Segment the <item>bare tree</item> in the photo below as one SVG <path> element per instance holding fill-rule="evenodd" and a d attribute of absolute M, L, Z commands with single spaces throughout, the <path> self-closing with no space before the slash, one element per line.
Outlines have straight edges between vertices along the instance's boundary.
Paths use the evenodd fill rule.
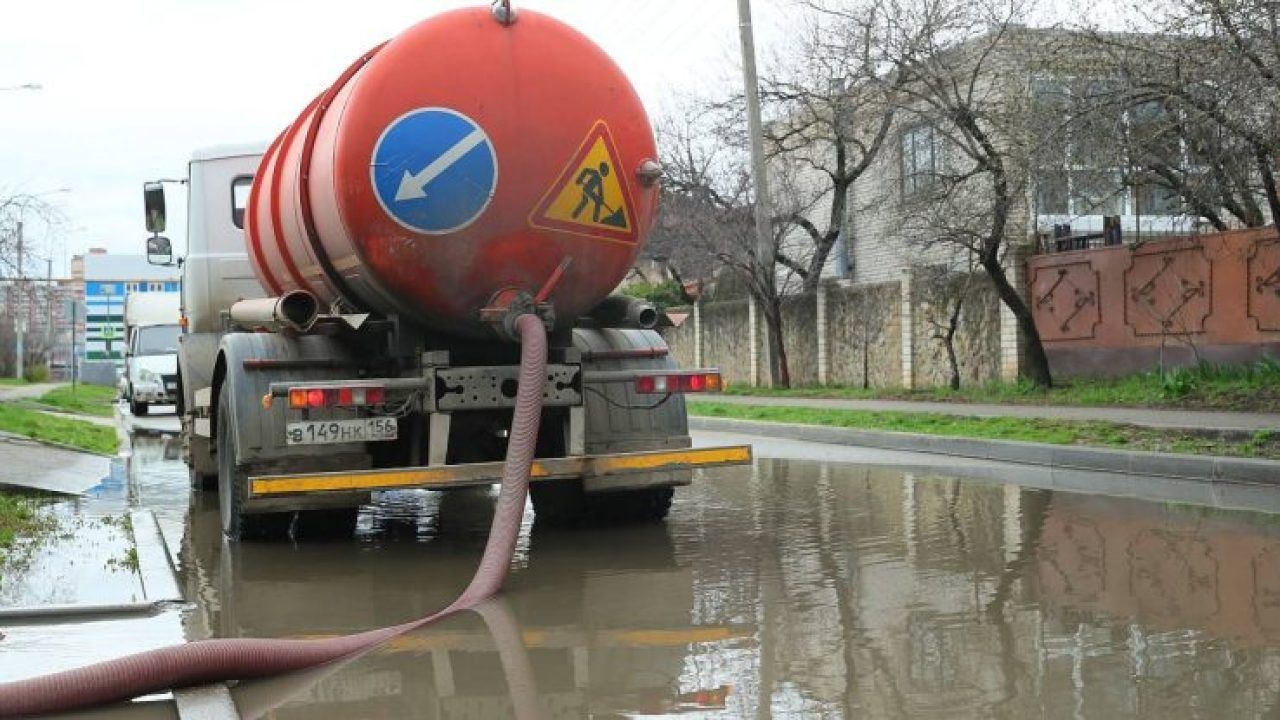
<path fill-rule="evenodd" d="M 1046 387 L 1053 384 L 1047 357 L 1028 302 L 1009 278 L 1004 262 L 1010 247 L 1026 229 L 1018 227 L 1029 185 L 1027 165 L 1037 139 L 1029 135 L 1025 122 L 1028 109 L 1025 81 L 999 63 L 1019 46 L 1011 37 L 1020 32 L 1032 8 L 1021 0 L 868 0 L 855 6 L 832 6 L 827 9 L 872 38 L 880 82 L 894 86 L 904 150 L 900 209 L 909 241 L 924 249 L 943 248 L 956 257 L 974 257 L 1017 323 L 1026 343 L 1027 374 L 1035 384 Z"/>
<path fill-rule="evenodd" d="M 46 286 L 41 293 L 32 278 L 42 277 L 51 252 L 52 241 L 66 228 L 66 218 L 62 211 L 39 195 L 26 193 L 0 193 L 0 278 L 9 286 L 1 289 L 0 301 L 5 305 L 0 323 L 0 335 L 10 338 L 0 352 L 0 361 L 7 367 L 6 372 L 12 372 L 14 359 L 12 338 L 18 326 L 33 317 L 47 317 L 52 288 Z M 33 367 L 44 362 L 50 351 L 48 333 L 30 333 L 24 336 L 24 366 Z"/>
<path fill-rule="evenodd" d="M 877 78 L 870 27 L 850 26 L 814 2 L 798 45 L 764 81 L 763 99 L 775 120 L 765 128 L 766 148 L 775 172 L 788 174 L 792 186 L 781 195 L 790 205 L 778 208 L 778 221 L 794 225 L 801 242 L 785 242 L 777 259 L 802 280 L 802 292 L 815 292 L 833 247 L 848 224 L 850 196 L 855 183 L 869 169 L 883 147 L 893 124 L 896 87 Z"/>
<path fill-rule="evenodd" d="M 1135 2 L 1127 16 L 1137 18 L 1130 32 L 1109 32 L 1093 28 L 1088 33 L 1093 52 L 1101 56 L 1111 70 L 1100 91 L 1076 98 L 1071 112 L 1078 124 L 1087 124 L 1090 118 L 1109 118 L 1123 130 L 1115 135 L 1126 152 L 1132 171 L 1125 180 L 1131 187 L 1158 187 L 1178 197 L 1188 212 L 1203 218 L 1220 231 L 1235 226 L 1260 227 L 1280 217 L 1280 198 L 1275 177 L 1280 146 L 1280 36 L 1277 24 L 1278 4 L 1269 0 L 1167 0 L 1157 3 Z"/>
<path fill-rule="evenodd" d="M 66 218 L 62 211 L 39 195 L 26 193 L 5 193 L 0 190 L 0 278 L 6 279 L 31 275 L 33 268 L 38 268 L 48 256 L 51 240 L 65 230 Z M 22 245 L 22 263 L 24 267 L 19 267 L 19 244 Z"/>
<path fill-rule="evenodd" d="M 786 262 L 777 263 L 778 248 L 790 225 L 780 221 L 773 223 L 774 258 L 757 258 L 755 226 L 752 213 L 754 198 L 739 115 L 727 110 L 724 104 L 708 103 L 665 118 L 658 125 L 658 137 L 664 164 L 664 197 L 655 235 L 660 251 L 665 249 L 677 276 L 687 277 L 696 267 L 705 271 L 708 262 L 745 283 L 765 319 L 766 337 L 776 359 L 775 382 L 782 387 L 790 387 L 790 374 L 783 338 L 781 294 L 795 276 Z M 775 194 L 788 192 L 793 184 L 771 173 Z M 776 197 L 774 207 L 795 207 L 794 201 Z"/>

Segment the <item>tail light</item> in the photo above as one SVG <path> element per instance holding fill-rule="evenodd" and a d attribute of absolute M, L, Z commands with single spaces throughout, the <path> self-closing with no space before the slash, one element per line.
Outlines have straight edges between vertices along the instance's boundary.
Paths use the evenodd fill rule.
<path fill-rule="evenodd" d="M 661 394 L 682 393 L 717 392 L 722 389 L 722 380 L 720 374 L 714 371 L 688 371 L 690 372 L 668 373 L 638 376 L 635 381 L 635 392 L 642 394 Z"/>
<path fill-rule="evenodd" d="M 385 388 L 380 386 L 326 386 L 322 387 L 292 387 L 289 392 L 289 408 L 294 409 L 312 409 L 330 407 L 357 407 L 381 405 L 386 401 Z"/>

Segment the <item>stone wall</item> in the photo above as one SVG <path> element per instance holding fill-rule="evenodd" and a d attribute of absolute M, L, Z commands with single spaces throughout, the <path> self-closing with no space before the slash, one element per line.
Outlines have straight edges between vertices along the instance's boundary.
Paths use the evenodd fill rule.
<path fill-rule="evenodd" d="M 962 386 L 985 384 L 1000 379 L 1000 300 L 983 272 L 955 273 L 926 270 L 916 272 L 911 284 L 914 310 L 913 384 L 917 387 L 941 386 L 948 384 L 951 373 L 944 342 L 941 338 L 949 324 L 955 301 L 959 297 L 961 310 L 954 340 Z"/>
<path fill-rule="evenodd" d="M 832 285 L 827 288 L 827 323 L 829 384 L 858 387 L 896 387 L 902 384 L 901 284 L 895 282 L 850 286 Z"/>
<path fill-rule="evenodd" d="M 815 295 L 797 295 L 784 298 L 782 305 L 783 339 L 788 361 L 788 366 L 792 385 L 812 385 L 818 383 L 817 370 L 817 345 L 815 341 L 817 316 Z M 763 317 L 761 313 L 762 332 L 760 332 L 762 348 L 758 355 L 761 368 L 760 375 L 762 379 L 767 378 L 767 355 L 763 350 L 766 335 L 763 331 Z"/>
<path fill-rule="evenodd" d="M 751 357 L 749 340 L 751 333 L 748 320 L 749 312 L 747 299 L 720 303 L 708 303 L 701 307 L 702 350 L 703 366 L 719 368 L 725 380 L 732 384 L 746 384 L 751 382 Z"/>
<path fill-rule="evenodd" d="M 696 354 L 696 325 L 693 307 L 681 307 L 679 308 L 668 308 L 668 312 L 686 314 L 684 321 L 679 326 L 662 329 L 661 332 L 669 345 L 672 356 L 678 365 L 682 368 L 692 368 L 697 367 L 699 363 Z"/>
<path fill-rule="evenodd" d="M 820 368 L 825 363 L 825 384 L 872 388 L 945 385 L 950 377 L 944 348 L 933 336 L 933 320 L 945 321 L 944 302 L 956 292 L 966 293 L 956 342 L 964 385 L 981 384 L 999 377 L 1001 359 L 999 303 L 984 276 L 978 275 L 967 281 L 962 275 L 942 274 L 938 277 L 916 278 L 908 286 L 909 302 L 904 302 L 904 284 L 895 282 L 856 285 L 832 282 L 824 285 L 825 304 L 812 294 L 786 297 L 783 306 L 784 339 L 793 386 L 823 385 Z M 683 368 L 698 365 L 697 343 L 701 341 L 701 367 L 718 367 L 729 384 L 752 384 L 751 362 L 752 356 L 749 300 L 701 304 L 699 319 L 690 311 L 681 326 L 663 331 L 675 358 Z M 764 384 L 768 376 L 764 363 L 765 326 L 763 313 L 757 313 L 757 382 Z M 819 318 L 819 305 L 825 305 L 825 318 Z M 825 326 L 826 333 L 819 343 L 819 328 Z M 911 319 L 904 327 L 903 316 Z M 904 366 L 904 356 L 912 361 Z"/>

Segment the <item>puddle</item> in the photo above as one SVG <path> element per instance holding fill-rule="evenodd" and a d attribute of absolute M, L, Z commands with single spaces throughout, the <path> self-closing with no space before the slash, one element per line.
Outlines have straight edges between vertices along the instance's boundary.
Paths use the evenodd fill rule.
<path fill-rule="evenodd" d="M 859 465 L 854 451 L 824 459 L 767 458 L 751 469 L 717 469 L 681 491 L 666 525 L 563 531 L 540 526 L 527 511 L 516 564 L 502 599 L 481 616 L 468 613 L 398 639 L 365 657 L 300 676 L 242 685 L 234 690 L 241 708 L 279 718 L 416 717 L 504 717 L 518 707 L 539 707 L 549 718 L 666 716 L 713 717 L 1238 717 L 1268 714 L 1280 699 L 1280 515 L 1030 488 L 1046 479 L 1013 467 L 983 466 L 984 479 L 955 479 L 940 471 Z M 177 554 L 185 592 L 194 606 L 131 626 L 100 625 L 53 640 L 51 667 L 70 660 L 94 632 L 151 646 L 180 633 L 186 637 L 310 637 L 355 632 L 428 614 L 451 601 L 467 583 L 482 550 L 491 514 L 491 493 L 394 493 L 363 510 L 356 538 L 323 542 L 223 544 L 212 492 L 188 498 L 186 476 L 170 440 L 140 440 L 124 469 L 122 487 L 86 500 L 111 514 L 136 503 L 154 509 Z M 1269 508 L 1280 507 L 1280 492 L 1251 489 L 1244 495 L 1214 487 L 1210 495 Z M 18 628 L 5 642 L 7 650 L 38 643 L 41 628 Z M 1137 493 L 1130 483 L 1100 491 Z M 1055 478 L 1084 486 L 1095 477 Z"/>

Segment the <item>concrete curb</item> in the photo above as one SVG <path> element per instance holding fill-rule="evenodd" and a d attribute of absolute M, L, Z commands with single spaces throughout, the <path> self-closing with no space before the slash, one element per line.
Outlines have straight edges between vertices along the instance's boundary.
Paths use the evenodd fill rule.
<path fill-rule="evenodd" d="M 134 510 L 130 514 L 133 537 L 138 559 L 138 572 L 142 582 L 145 599 L 152 602 L 183 602 L 183 596 L 170 553 L 153 512 L 149 510 Z"/>
<path fill-rule="evenodd" d="M 689 416 L 690 430 L 742 433 L 795 440 L 964 457 L 994 461 L 1123 474 L 1217 482 L 1280 485 L 1280 462 L 1245 458 L 1188 455 L 970 438 L 864 430 L 822 426 Z"/>

